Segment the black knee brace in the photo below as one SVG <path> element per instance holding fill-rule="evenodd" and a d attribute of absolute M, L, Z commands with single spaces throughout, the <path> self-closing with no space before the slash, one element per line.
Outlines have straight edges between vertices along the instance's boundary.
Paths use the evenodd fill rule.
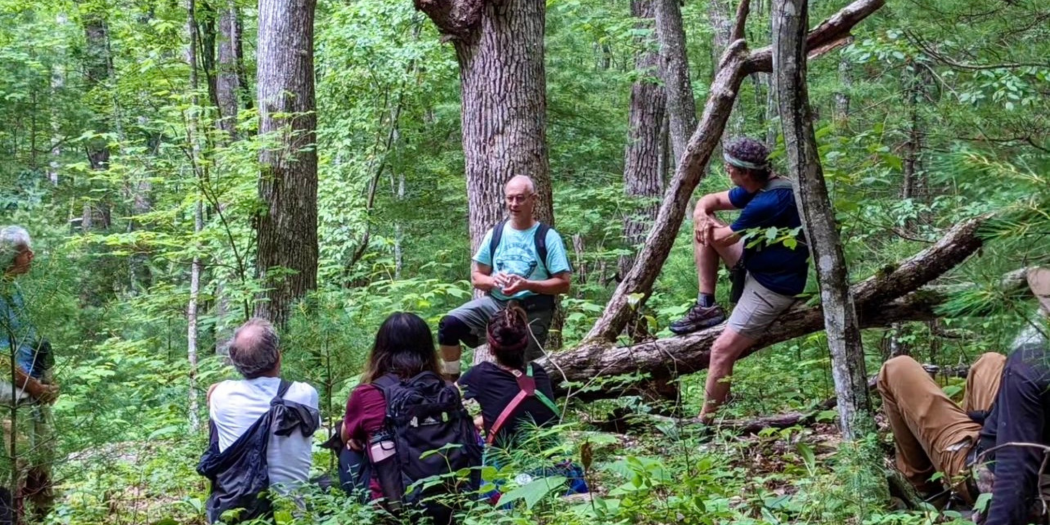
<path fill-rule="evenodd" d="M 471 333 L 470 328 L 461 320 L 455 316 L 446 315 L 440 320 L 438 330 L 438 341 L 440 345 L 447 346 L 454 346 L 459 345 L 461 341 L 466 341 L 470 339 Z"/>

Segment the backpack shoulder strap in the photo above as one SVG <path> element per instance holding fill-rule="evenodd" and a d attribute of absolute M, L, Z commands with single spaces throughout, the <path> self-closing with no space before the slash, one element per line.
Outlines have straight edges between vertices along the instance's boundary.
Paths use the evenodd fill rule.
<path fill-rule="evenodd" d="M 527 397 L 534 397 L 550 409 L 556 416 L 560 412 L 556 404 L 540 391 L 536 389 L 533 379 L 532 363 L 529 363 L 526 368 L 526 375 L 517 370 L 510 371 L 518 381 L 520 389 L 518 393 L 500 414 L 490 430 L 486 441 L 490 445 L 492 445 L 498 432 L 506 423 L 514 412 Z M 525 382 L 532 382 L 531 388 L 526 389 L 522 384 L 525 377 L 529 378 Z"/>
<path fill-rule="evenodd" d="M 373 381 L 371 384 L 380 391 L 384 398 L 388 398 L 388 391 L 393 388 L 399 386 L 401 382 L 397 376 L 393 374 L 387 374 Z"/>
<path fill-rule="evenodd" d="M 555 402 L 546 396 L 543 392 L 536 388 L 534 391 L 534 396 L 557 416 L 561 412 Z M 527 373 L 529 377 L 533 376 L 532 362 L 527 365 Z"/>
<path fill-rule="evenodd" d="M 496 250 L 500 244 L 506 219 L 505 219 L 498 222 L 497 224 L 493 226 L 492 233 L 489 244 L 490 257 L 494 264 Z"/>
<path fill-rule="evenodd" d="M 783 189 L 793 190 L 793 186 L 790 180 L 783 178 L 779 177 L 775 179 L 770 181 L 769 181 L 762 191 L 769 191 Z"/>
<path fill-rule="evenodd" d="M 486 439 L 486 443 L 491 446 L 494 442 L 496 436 L 510 418 L 513 413 L 520 405 L 529 394 L 524 389 L 520 389 L 518 393 L 504 409 L 497 418 L 497 419 L 489 431 Z M 515 370 L 511 372 L 518 378 L 522 375 L 520 371 Z"/>
<path fill-rule="evenodd" d="M 547 224 L 540 222 L 536 230 L 534 238 L 534 243 L 539 259 L 540 264 L 548 275 L 550 274 L 549 269 L 546 262 L 548 254 L 548 248 L 546 242 L 547 235 L 551 228 Z"/>
<path fill-rule="evenodd" d="M 282 378 L 280 381 L 279 387 L 275 399 L 283 399 L 293 383 Z"/>

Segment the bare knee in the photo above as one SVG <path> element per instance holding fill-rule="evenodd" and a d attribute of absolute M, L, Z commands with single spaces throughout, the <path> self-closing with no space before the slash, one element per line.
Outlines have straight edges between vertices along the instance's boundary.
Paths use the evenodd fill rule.
<path fill-rule="evenodd" d="M 710 368 L 721 368 L 732 367 L 738 357 L 738 352 L 733 351 L 733 348 L 719 337 L 712 345 L 710 352 Z"/>
<path fill-rule="evenodd" d="M 702 203 L 702 199 L 698 199 L 695 207 L 694 208 L 693 218 L 696 219 L 705 213 L 704 212 Z"/>

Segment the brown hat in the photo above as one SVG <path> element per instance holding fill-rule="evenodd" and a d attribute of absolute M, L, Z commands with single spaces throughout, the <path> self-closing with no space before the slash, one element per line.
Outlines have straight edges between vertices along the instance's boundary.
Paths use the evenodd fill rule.
<path fill-rule="evenodd" d="M 1046 268 L 1034 268 L 1027 271 L 1026 276 L 1028 284 L 1033 294 L 1039 301 L 1044 312 L 1050 314 L 1050 269 Z"/>

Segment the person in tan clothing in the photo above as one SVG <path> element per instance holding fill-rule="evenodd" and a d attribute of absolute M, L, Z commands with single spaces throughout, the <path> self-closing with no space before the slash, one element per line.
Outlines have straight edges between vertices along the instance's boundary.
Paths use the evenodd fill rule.
<path fill-rule="evenodd" d="M 989 411 L 996 398 L 1006 357 L 996 353 L 986 353 L 979 358 L 968 372 L 964 399 L 962 408 L 951 400 L 918 362 L 907 356 L 894 357 L 884 364 L 878 376 L 877 386 L 883 401 L 883 407 L 896 444 L 896 466 L 914 487 L 921 493 L 934 494 L 944 490 L 944 482 L 930 480 L 937 471 L 943 473 L 946 482 L 956 482 L 965 474 L 967 453 L 977 441 L 982 425 L 970 417 L 970 413 Z M 976 495 L 963 494 L 972 502 Z M 960 489 L 965 492 L 965 484 L 959 484 Z"/>
<path fill-rule="evenodd" d="M 985 525 L 1021 525 L 1046 512 L 1042 502 L 1050 495 L 1044 456 L 1036 447 L 1016 445 L 1021 443 L 1050 446 L 1050 345 L 1048 335 L 1050 308 L 1050 269 L 1037 268 L 1026 271 L 1027 284 L 1040 304 L 1039 313 L 1013 343 L 1009 357 L 993 353 L 985 354 L 972 366 L 967 379 L 966 396 L 961 407 L 951 401 L 916 361 L 905 356 L 888 360 L 880 372 L 877 385 L 883 400 L 883 408 L 895 439 L 897 467 L 918 490 L 927 494 L 940 492 L 946 482 L 967 503 L 974 504 L 979 493 L 992 493 L 987 515 L 974 518 Z M 945 476 L 940 482 L 931 479 L 937 471 Z M 980 472 L 977 480 L 969 475 L 974 467 Z"/>

